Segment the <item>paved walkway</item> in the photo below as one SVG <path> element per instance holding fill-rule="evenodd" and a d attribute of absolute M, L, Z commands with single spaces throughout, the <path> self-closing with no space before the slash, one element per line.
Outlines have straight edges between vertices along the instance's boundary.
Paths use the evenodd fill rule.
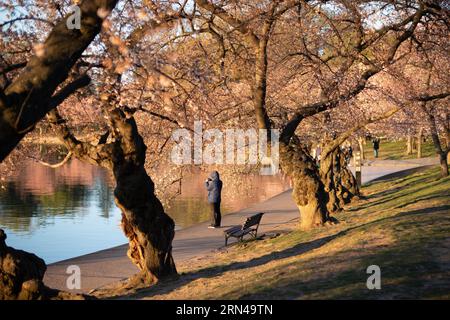
<path fill-rule="evenodd" d="M 259 233 L 279 232 L 283 230 L 283 226 L 299 218 L 298 211 L 291 197 L 291 191 L 288 190 L 261 203 L 256 204 L 242 211 L 224 216 L 222 220 L 223 227 L 219 229 L 207 229 L 207 222 L 177 231 L 173 244 L 173 255 L 176 262 L 186 261 L 194 257 L 208 253 L 224 245 L 223 230 L 230 226 L 240 224 L 244 221 L 246 217 L 258 212 L 264 212 Z M 65 273 L 68 266 L 73 265 L 80 266 L 82 293 L 128 277 L 136 273 L 137 269 L 126 256 L 127 244 L 121 246 L 101 251 L 49 265 L 44 280 L 47 286 L 67 291 L 66 280 L 69 275 Z M 412 163 L 408 161 L 385 162 L 381 160 L 376 161 L 376 165 L 362 167 L 362 179 L 364 183 L 382 176 L 411 168 L 438 163 L 437 159 L 432 160 L 424 159 L 421 161 L 416 161 Z M 72 292 L 81 292 L 77 289 Z"/>

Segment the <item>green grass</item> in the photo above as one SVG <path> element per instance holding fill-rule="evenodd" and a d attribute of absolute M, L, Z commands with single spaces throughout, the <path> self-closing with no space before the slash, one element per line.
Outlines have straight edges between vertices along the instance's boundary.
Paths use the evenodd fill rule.
<path fill-rule="evenodd" d="M 400 160 L 413 159 L 417 158 L 417 151 L 415 151 L 409 155 L 406 154 L 406 141 L 400 141 L 390 142 L 383 139 L 380 144 L 379 155 L 378 159 L 387 160 Z M 436 153 L 432 141 L 422 142 L 422 157 L 429 157 L 436 156 Z M 366 160 L 371 160 L 375 159 L 372 144 L 369 140 L 365 146 L 364 155 Z"/>
<path fill-rule="evenodd" d="M 341 222 L 335 226 L 319 228 L 306 232 L 296 230 L 272 239 L 246 242 L 230 249 L 177 266 L 182 275 L 178 279 L 126 296 L 131 298 L 154 299 L 388 299 L 450 299 L 450 178 L 438 180 L 439 168 L 417 170 L 402 176 L 372 183 L 362 189 L 366 199 L 358 201 L 336 216 Z M 381 290 L 367 290 L 366 283 L 368 275 L 366 271 L 369 265 L 378 265 L 381 269 Z"/>

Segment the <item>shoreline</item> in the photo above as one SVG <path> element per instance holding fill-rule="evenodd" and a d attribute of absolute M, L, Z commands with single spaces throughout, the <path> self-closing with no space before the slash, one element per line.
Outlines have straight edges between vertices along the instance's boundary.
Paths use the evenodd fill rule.
<path fill-rule="evenodd" d="M 82 258 L 99 253 L 99 254 L 108 251 L 121 248 L 126 246 L 127 247 L 129 243 L 127 242 L 122 244 L 98 250 L 88 253 L 76 256 L 71 257 L 53 262 L 47 264 L 47 267 L 54 265 L 71 261 L 75 259 Z M 256 205 L 271 200 L 271 199 L 279 196 L 284 193 L 292 190 L 292 188 L 289 188 L 277 194 L 271 196 L 266 199 L 259 202 L 254 203 L 247 207 L 234 211 L 224 214 L 222 214 L 222 218 L 241 213 L 241 212 L 251 208 Z M 179 232 L 203 225 L 209 225 L 209 221 L 204 221 L 182 228 L 177 229 L 175 224 L 175 234 Z"/>
<path fill-rule="evenodd" d="M 262 234 L 274 229 L 274 225 L 278 226 L 292 222 L 293 218 L 298 218 L 297 210 L 290 210 L 291 205 L 295 206 L 291 197 L 291 188 L 265 201 L 257 203 L 239 211 L 225 215 L 222 219 L 222 227 L 218 229 L 208 229 L 209 222 L 205 222 L 177 231 L 173 242 L 173 254 L 176 264 L 208 253 L 224 246 L 224 240 L 223 231 L 231 226 L 243 223 L 246 217 L 258 212 L 265 212 L 258 234 Z M 126 244 L 49 264 L 44 279 L 44 283 L 53 288 L 57 288 L 72 292 L 88 292 L 94 289 L 116 281 L 122 280 L 136 273 L 138 269 L 129 259 L 126 254 L 128 243 Z M 76 265 L 80 267 L 82 280 L 82 290 L 68 290 L 64 284 L 70 274 L 66 274 L 67 266 Z M 277 205 L 281 203 L 281 208 Z"/>
<path fill-rule="evenodd" d="M 433 157 L 433 158 L 412 159 L 404 160 L 371 160 L 373 161 L 366 160 L 363 168 L 372 167 L 379 167 L 386 166 L 386 163 L 375 163 L 378 162 L 389 162 L 389 165 L 397 167 L 405 167 L 412 168 L 410 167 L 418 168 L 435 164 L 437 158 Z M 128 245 L 128 242 L 122 244 L 107 248 L 98 250 L 88 253 L 49 263 L 47 266 L 49 266 L 61 263 L 79 258 L 85 257 L 93 254 L 100 253 L 122 247 Z M 263 203 L 272 199 L 286 192 L 292 190 L 289 188 L 260 202 L 252 204 L 248 207 L 235 211 L 228 213 L 223 215 L 223 217 L 231 215 L 237 214 L 259 203 Z M 393 173 L 389 173 L 385 175 L 375 178 L 370 179 L 365 181 L 363 179 L 363 185 L 398 172 L 397 170 Z M 193 227 L 207 223 L 207 220 L 184 228 L 176 229 L 175 230 L 176 233 Z M 353 165 L 348 167 L 354 172 L 355 169 Z M 422 160 L 422 164 L 420 164 L 420 160 Z"/>
<path fill-rule="evenodd" d="M 173 255 L 176 263 L 207 254 L 224 246 L 223 230 L 233 225 L 242 224 L 246 217 L 259 212 L 265 213 L 261 222 L 259 234 L 284 231 L 283 226 L 299 218 L 298 210 L 291 196 L 291 188 L 266 200 L 252 205 L 242 210 L 232 213 L 223 216 L 223 226 L 219 229 L 207 229 L 208 222 L 197 224 L 177 231 L 173 243 Z M 131 262 L 126 254 L 129 243 L 49 264 L 43 282 L 50 287 L 72 292 L 85 293 L 108 284 L 125 279 L 135 274 L 138 270 Z M 390 174 L 431 164 L 427 162 L 422 164 L 386 166 L 382 169 L 378 166 L 366 167 L 363 171 L 363 184 Z M 66 273 L 67 267 L 73 265 L 80 266 L 82 282 L 80 290 L 67 290 L 66 281 L 70 274 Z"/>

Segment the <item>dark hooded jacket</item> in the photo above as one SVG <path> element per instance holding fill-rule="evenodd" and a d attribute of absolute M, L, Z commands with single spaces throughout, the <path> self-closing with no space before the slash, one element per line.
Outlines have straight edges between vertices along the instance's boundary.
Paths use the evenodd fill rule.
<path fill-rule="evenodd" d="M 376 139 L 375 139 L 371 142 L 373 143 L 373 147 L 376 151 L 377 150 L 379 149 L 380 141 L 377 137 Z"/>
<path fill-rule="evenodd" d="M 211 203 L 219 203 L 221 202 L 221 198 L 222 182 L 219 177 L 219 173 L 217 171 L 213 171 L 210 176 L 210 179 L 206 182 L 205 183 L 206 188 L 208 191 L 208 202 Z"/>

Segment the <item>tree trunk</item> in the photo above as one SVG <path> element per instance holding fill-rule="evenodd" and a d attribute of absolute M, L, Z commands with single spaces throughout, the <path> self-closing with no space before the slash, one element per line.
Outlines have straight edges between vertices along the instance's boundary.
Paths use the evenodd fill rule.
<path fill-rule="evenodd" d="M 296 203 L 300 213 L 300 229 L 305 230 L 320 226 L 330 220 L 328 211 L 326 207 L 328 196 L 325 190 L 314 161 L 300 145 L 292 143 L 288 144 L 280 143 L 280 157 L 282 170 L 292 179 L 293 185 L 293 198 Z"/>
<path fill-rule="evenodd" d="M 432 140 L 435 148 L 435 150 L 438 155 L 440 159 L 441 177 L 446 177 L 449 175 L 448 168 L 447 156 L 449 149 L 448 147 L 444 149 L 441 144 L 437 127 L 435 117 L 432 111 L 427 109 L 426 103 L 419 104 L 427 117 L 427 121 L 429 126 L 430 131 Z M 447 132 L 447 138 L 448 136 L 448 130 Z"/>
<path fill-rule="evenodd" d="M 329 213 L 337 212 L 342 210 L 342 205 L 345 204 L 341 201 L 341 197 L 339 195 L 340 188 L 339 187 L 339 162 L 338 147 L 335 150 L 329 153 L 324 157 L 320 161 L 320 167 L 319 171 L 321 180 L 324 185 L 325 192 L 328 194 L 327 209 Z"/>
<path fill-rule="evenodd" d="M 413 152 L 417 151 L 417 142 L 415 138 L 413 136 L 412 141 L 412 150 Z"/>
<path fill-rule="evenodd" d="M 0 300 L 29 300 L 41 298 L 44 294 L 45 289 L 42 281 L 46 268 L 45 262 L 35 255 L 24 251 L 14 249 L 5 245 L 6 235 L 2 229 L 0 229 Z"/>
<path fill-rule="evenodd" d="M 339 180 L 341 188 L 342 188 L 340 192 L 342 200 L 345 204 L 349 203 L 354 199 L 359 197 L 360 191 L 355 177 L 351 171 L 348 167 L 349 161 L 350 161 L 348 151 L 341 151 L 341 154 L 339 158 L 340 164 L 340 171 Z"/>
<path fill-rule="evenodd" d="M 364 141 L 362 137 L 358 137 L 358 142 L 359 148 L 361 159 L 361 161 L 365 160 L 364 147 Z"/>
<path fill-rule="evenodd" d="M 319 170 L 321 179 L 328 194 L 328 199 L 327 208 L 330 213 L 336 212 L 342 210 L 343 206 L 351 202 L 354 197 L 359 195 L 359 190 L 356 179 L 348 168 L 347 163 L 346 155 L 339 146 L 331 152 L 324 152 L 325 157 L 321 161 Z M 325 151 L 328 147 L 324 147 Z"/>
<path fill-rule="evenodd" d="M 114 177 L 116 181 L 115 196 L 116 203 L 122 211 L 122 227 L 129 241 L 128 257 L 137 265 L 141 272 L 136 278 L 144 284 L 149 285 L 169 276 L 177 274 L 176 268 L 172 255 L 172 243 L 175 233 L 175 223 L 164 211 L 162 204 L 156 196 L 153 182 L 145 170 L 146 146 L 138 131 L 134 118 L 126 118 L 122 111 L 116 109 L 111 113 L 112 125 L 120 134 L 120 138 L 116 140 L 115 146 L 112 157 Z"/>
<path fill-rule="evenodd" d="M 260 41 L 260 45 L 256 51 L 255 80 L 253 95 L 254 105 L 256 117 L 258 128 L 263 129 L 270 130 L 271 127 L 270 120 L 267 114 L 267 110 L 265 105 L 266 101 L 267 81 L 267 69 L 268 65 L 267 58 L 267 43 L 268 39 L 264 39 Z"/>
<path fill-rule="evenodd" d="M 175 233 L 175 226 L 173 220 L 165 213 L 162 205 L 154 193 L 154 184 L 141 165 L 137 165 L 132 161 L 126 160 L 122 163 L 114 166 L 114 174 L 117 184 L 115 191 L 115 197 L 116 203 L 122 212 L 122 227 L 129 240 L 129 248 L 127 254 L 134 264 L 139 268 L 141 272 L 137 278 L 147 285 L 152 284 L 163 278 L 173 275 L 177 273 L 174 261 L 172 255 L 172 243 Z"/>
<path fill-rule="evenodd" d="M 423 128 L 420 128 L 420 129 L 417 136 L 417 157 L 418 159 L 422 158 L 422 144 Z"/>
<path fill-rule="evenodd" d="M 407 146 L 406 155 L 411 155 L 412 153 L 412 135 L 408 134 L 407 139 L 406 148 Z"/>
<path fill-rule="evenodd" d="M 440 161 L 441 178 L 442 177 L 448 177 L 449 174 L 447 158 L 447 153 L 443 152 L 439 155 Z"/>
<path fill-rule="evenodd" d="M 358 184 L 356 179 L 352 172 L 347 168 L 349 167 L 345 167 L 342 171 L 341 176 L 342 185 L 344 189 L 341 193 L 343 196 L 344 203 L 349 203 L 360 196 L 360 192 Z"/>
<path fill-rule="evenodd" d="M 116 187 L 114 192 L 116 205 L 122 210 L 122 228 L 129 241 L 128 256 L 141 272 L 132 279 L 130 285 L 134 286 L 145 285 L 150 285 L 161 279 L 177 274 L 176 268 L 172 255 L 172 243 L 175 233 L 175 223 L 164 211 L 162 204 L 156 196 L 153 182 L 145 170 L 146 146 L 138 131 L 136 123 L 132 116 L 127 118 L 123 111 L 114 108 L 109 113 L 114 136 L 113 142 L 100 144 L 96 146 L 79 141 L 74 137 L 55 111 L 50 114 L 49 119 L 58 136 L 62 138 L 66 146 L 78 159 L 102 166 L 112 171 L 116 182 Z"/>

